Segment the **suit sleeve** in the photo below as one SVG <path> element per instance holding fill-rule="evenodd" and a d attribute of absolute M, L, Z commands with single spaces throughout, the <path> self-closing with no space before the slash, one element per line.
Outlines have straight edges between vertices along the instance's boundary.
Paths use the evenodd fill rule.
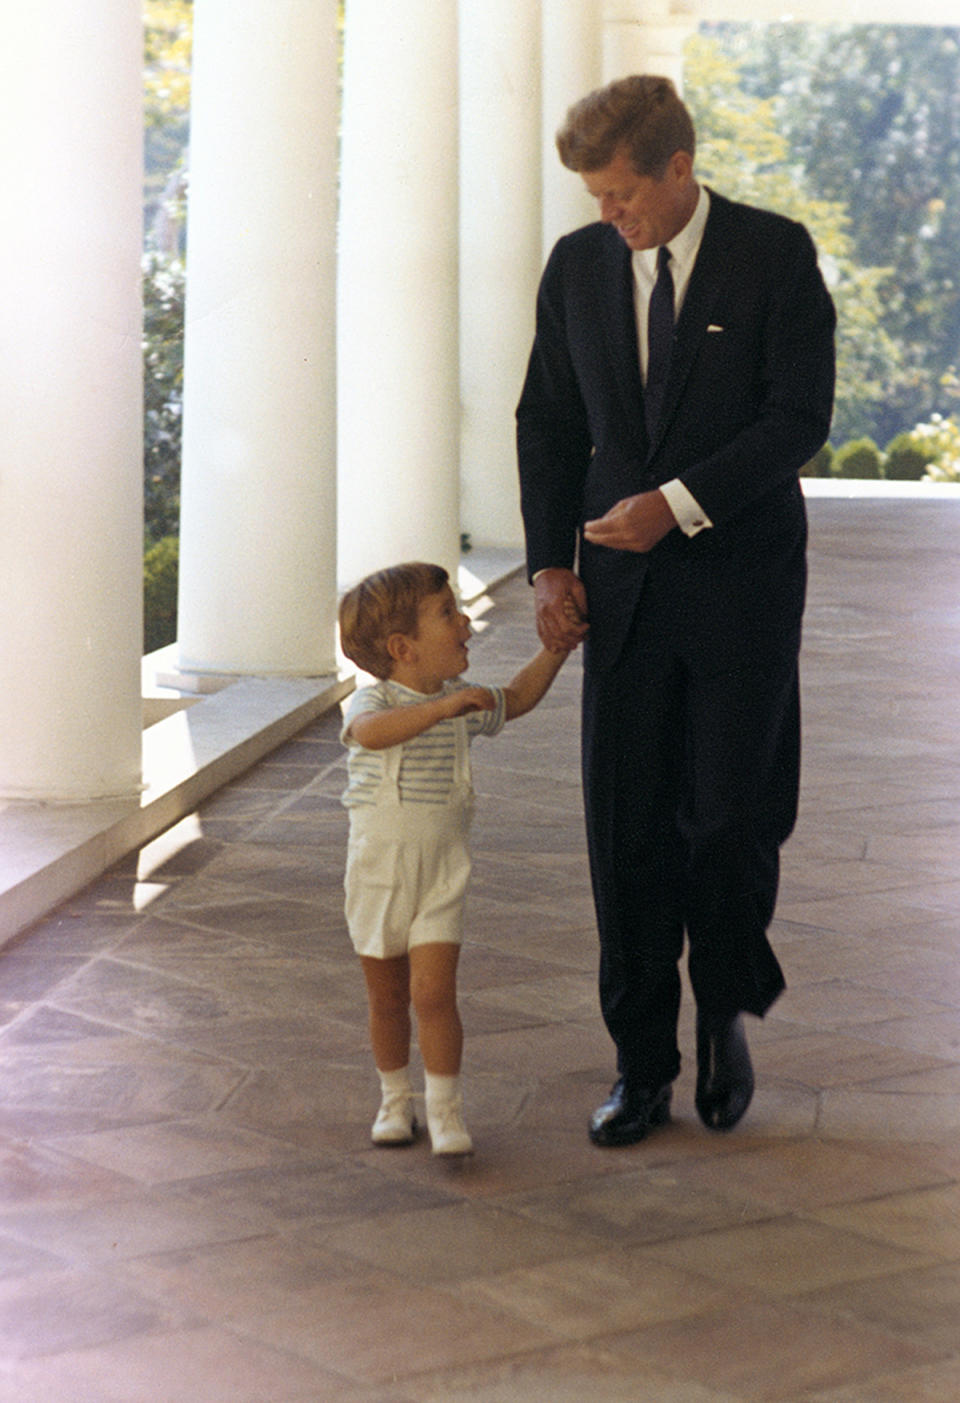
<path fill-rule="evenodd" d="M 835 311 L 817 265 L 816 252 L 810 236 L 802 226 L 782 222 L 788 233 L 767 269 L 767 306 L 757 331 L 752 385 L 742 388 L 743 417 L 726 440 L 678 472 L 678 476 L 715 525 L 721 525 L 772 490 L 793 480 L 830 434 L 835 375 Z"/>
<path fill-rule="evenodd" d="M 536 333 L 517 413 L 517 443 L 522 515 L 526 534 L 528 575 L 549 567 L 574 568 L 585 478 L 590 460 L 592 445 L 587 416 L 568 351 L 563 275 L 563 239 L 552 254 L 543 275 L 537 301 Z"/>

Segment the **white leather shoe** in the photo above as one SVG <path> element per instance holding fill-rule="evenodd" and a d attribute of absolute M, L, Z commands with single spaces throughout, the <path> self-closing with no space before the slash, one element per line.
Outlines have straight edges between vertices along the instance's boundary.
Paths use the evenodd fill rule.
<path fill-rule="evenodd" d="M 432 1150 L 435 1155 L 467 1155 L 473 1152 L 472 1140 L 465 1127 L 462 1115 L 462 1098 L 458 1096 L 450 1100 L 431 1102 L 427 1102 L 427 1124 L 431 1140 Z"/>
<path fill-rule="evenodd" d="M 415 1139 L 416 1125 L 412 1094 L 407 1092 L 388 1092 L 383 1096 L 379 1110 L 371 1131 L 371 1138 L 374 1144 L 390 1146 L 410 1144 Z"/>

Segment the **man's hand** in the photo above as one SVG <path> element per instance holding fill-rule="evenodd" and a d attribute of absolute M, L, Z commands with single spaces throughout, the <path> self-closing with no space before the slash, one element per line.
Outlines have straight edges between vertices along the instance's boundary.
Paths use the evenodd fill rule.
<path fill-rule="evenodd" d="M 585 523 L 584 536 L 591 544 L 646 554 L 678 524 L 665 498 L 659 490 L 653 490 L 623 499 L 614 505 L 603 517 Z"/>
<path fill-rule="evenodd" d="M 569 652 L 577 647 L 588 631 L 586 592 L 580 579 L 573 571 L 563 568 L 551 568 L 539 573 L 534 584 L 537 630 L 544 647 L 553 652 Z"/>

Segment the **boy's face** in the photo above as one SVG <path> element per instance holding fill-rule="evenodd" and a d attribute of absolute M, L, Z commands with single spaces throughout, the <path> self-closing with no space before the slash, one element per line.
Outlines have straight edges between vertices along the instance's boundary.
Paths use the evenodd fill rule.
<path fill-rule="evenodd" d="M 467 642 L 471 635 L 470 621 L 459 609 L 451 587 L 447 584 L 440 592 L 426 596 L 419 604 L 417 631 L 415 642 L 418 662 L 423 671 L 440 681 L 452 680 L 466 670 L 468 663 Z"/>

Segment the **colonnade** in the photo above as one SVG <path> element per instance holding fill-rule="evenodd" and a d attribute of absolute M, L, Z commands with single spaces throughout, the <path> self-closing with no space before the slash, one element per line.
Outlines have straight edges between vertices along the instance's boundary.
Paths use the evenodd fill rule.
<path fill-rule="evenodd" d="M 388 560 L 420 555 L 457 569 L 462 531 L 480 545 L 519 544 L 512 415 L 532 331 L 535 289 L 545 249 L 560 232 L 593 217 L 578 182 L 556 162 L 551 137 L 569 102 L 614 73 L 645 68 L 678 73 L 682 40 L 694 21 L 669 0 L 349 0 L 340 109 L 334 0 L 195 0 L 181 537 L 180 668 L 193 673 L 311 676 L 333 671 L 336 589 Z M 136 794 L 140 781 L 142 458 L 140 317 L 142 41 L 140 0 L 34 0 L 7 15 L 0 71 L 3 154 L 5 209 L 0 245 L 7 280 L 0 361 L 0 799 L 83 801 Z"/>

